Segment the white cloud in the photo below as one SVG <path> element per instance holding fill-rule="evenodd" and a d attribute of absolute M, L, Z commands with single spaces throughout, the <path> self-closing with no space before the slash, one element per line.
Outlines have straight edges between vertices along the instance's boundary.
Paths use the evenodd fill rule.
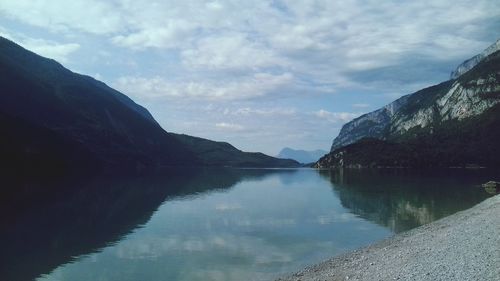
<path fill-rule="evenodd" d="M 134 98 L 152 111 L 165 128 L 210 138 L 225 140 L 247 150 L 274 151 L 284 144 L 306 149 L 327 148 L 342 124 L 359 114 L 346 111 L 363 111 L 420 88 L 445 79 L 456 64 L 482 50 L 498 36 L 500 10 L 496 0 L 432 0 L 404 2 L 397 0 L 380 1 L 368 0 L 339 1 L 325 0 L 237 1 L 225 0 L 147 1 L 113 0 L 107 1 L 18 0 L 3 1 L 0 7 L 0 25 L 29 32 L 26 37 L 16 37 L 16 41 L 37 52 L 85 70 L 90 74 L 98 73 L 113 82 L 113 86 Z M 228 131 L 229 126 L 216 128 L 215 124 L 237 124 L 245 129 Z M 211 111 L 204 107 L 213 103 Z M 108 53 L 105 58 L 97 53 Z"/>
<path fill-rule="evenodd" d="M 232 123 L 220 122 L 222 123 L 216 123 L 215 126 L 216 128 L 224 130 L 236 131 L 240 131 L 244 129 L 245 128 L 241 125 Z"/>
<path fill-rule="evenodd" d="M 36 38 L 30 38 L 22 34 L 16 34 L 14 35 L 3 28 L 0 27 L 0 35 L 6 38 L 15 42 L 25 48 L 40 55 L 53 59 L 63 63 L 68 62 L 68 58 L 71 54 L 79 49 L 80 45 L 76 43 L 62 43 L 49 40 L 42 39 Z"/>
<path fill-rule="evenodd" d="M 260 115 L 261 116 L 271 116 L 275 117 L 282 116 L 289 116 L 297 114 L 297 110 L 293 108 L 263 108 L 259 109 L 255 108 L 245 107 L 243 108 L 237 108 L 233 110 L 225 109 L 224 112 L 225 115 L 250 116 Z"/>
<path fill-rule="evenodd" d="M 2 1 L 0 8 L 0 13 L 10 18 L 35 26 L 45 28 L 51 31 L 68 33 L 77 30 L 97 34 L 105 34 L 120 31 L 123 26 L 123 19 L 117 6 L 107 1 L 83 0 L 62 1 L 44 0 L 17 0 L 13 1 Z"/>
<path fill-rule="evenodd" d="M 273 94 L 273 91 L 287 84 L 293 83 L 294 78 L 292 74 L 286 73 L 275 75 L 268 73 L 256 73 L 252 75 L 239 78 L 235 78 L 228 81 L 221 81 L 205 80 L 195 81 L 171 81 L 158 77 L 151 78 L 135 77 L 122 77 L 117 80 L 114 86 L 126 93 L 139 99 L 177 98 L 188 99 L 192 98 L 210 100 L 234 100 L 249 99 Z"/>
<path fill-rule="evenodd" d="M 199 40 L 193 48 L 186 50 L 182 52 L 183 61 L 184 65 L 194 68 L 221 69 L 258 69 L 262 67 L 283 66 L 287 64 L 285 60 L 279 57 L 275 52 L 258 42 L 249 40 L 243 33 L 235 33 L 233 34 L 208 37 Z"/>
<path fill-rule="evenodd" d="M 266 104 L 249 101 L 238 101 L 230 100 L 211 103 L 201 102 L 192 102 L 184 103 L 174 100 L 155 107 L 159 110 L 152 113 L 161 120 L 166 120 L 166 128 L 173 132 L 184 133 L 220 141 L 226 141 L 245 151 L 258 151 L 274 155 L 285 146 L 307 149 L 329 148 L 333 139 L 343 123 L 342 116 L 338 117 L 335 123 L 326 118 L 322 118 L 310 111 L 297 108 L 281 106 L 279 101 Z M 157 103 L 153 101 L 151 105 Z"/>
<path fill-rule="evenodd" d="M 396 0 L 380 2 L 368 0 L 342 1 L 293 1 L 285 0 L 278 3 L 264 0 L 246 1 L 234 1 L 224 0 L 207 2 L 202 0 L 177 1 L 169 0 L 159 2 L 118 0 L 106 1 L 19 0 L 2 3 L 0 13 L 11 19 L 69 36 L 79 31 L 100 35 L 102 40 L 108 40 L 119 46 L 135 50 L 144 50 L 150 48 L 173 52 L 172 56 L 179 55 L 183 66 L 188 71 L 204 72 L 208 76 L 226 75 L 227 70 L 235 71 L 262 72 L 264 68 L 277 68 L 309 82 L 309 88 L 325 84 L 334 91 L 340 88 L 365 85 L 365 81 L 351 74 L 409 63 L 408 58 L 449 61 L 459 59 L 479 51 L 487 45 L 480 35 L 486 32 L 485 22 L 498 22 L 500 11 L 495 0 L 458 0 L 451 3 L 445 0 L 401 3 Z M 428 82 L 434 75 L 417 78 Z M 218 74 L 212 71 L 223 71 Z"/>
<path fill-rule="evenodd" d="M 319 110 L 315 112 L 314 111 L 314 115 L 319 118 L 327 120 L 332 123 L 345 123 L 351 120 L 360 115 L 359 113 L 343 112 L 332 112 L 322 109 Z"/>
<path fill-rule="evenodd" d="M 159 48 L 177 48 L 184 41 L 189 41 L 191 38 L 191 32 L 193 32 L 196 26 L 188 21 L 183 19 L 178 19 L 174 20 L 169 20 L 163 24 L 153 27 L 144 29 L 124 35 L 118 35 L 112 38 L 112 42 L 119 46 L 126 47 L 133 49 L 142 49 L 150 47 Z"/>
<path fill-rule="evenodd" d="M 80 44 L 72 43 L 62 44 L 54 42 L 41 39 L 30 39 L 22 42 L 22 46 L 34 52 L 43 56 L 51 58 L 63 63 L 68 61 L 68 56 L 80 48 Z"/>

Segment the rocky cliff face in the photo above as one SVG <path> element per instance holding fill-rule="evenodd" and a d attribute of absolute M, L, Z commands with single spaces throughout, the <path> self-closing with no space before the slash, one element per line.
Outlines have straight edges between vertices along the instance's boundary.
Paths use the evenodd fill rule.
<path fill-rule="evenodd" d="M 450 79 L 455 79 L 471 69 L 485 58 L 495 52 L 499 50 L 500 50 L 500 39 L 486 49 L 481 53 L 465 61 L 461 64 L 453 71 L 451 72 Z"/>
<path fill-rule="evenodd" d="M 422 128 L 432 126 L 436 122 L 454 119 L 462 120 L 462 119 L 478 115 L 497 104 L 499 100 L 495 93 L 499 91 L 499 78 L 498 70 L 491 62 L 497 58 L 500 47 L 500 39 L 484 51 L 467 62 L 459 66 L 454 73 L 463 75 L 455 79 L 433 86 L 402 97 L 380 109 L 361 116 L 345 124 L 332 144 L 331 151 L 353 143 L 363 138 L 389 139 L 394 135 L 400 135 L 416 127 Z M 479 63 L 483 64 L 471 75 L 469 71 Z"/>
<path fill-rule="evenodd" d="M 391 120 L 394 115 L 407 101 L 409 96 L 404 96 L 378 110 L 363 115 L 345 124 L 338 135 L 333 142 L 331 149 L 333 151 L 339 148 L 353 143 L 363 138 L 367 137 L 383 139 L 387 132 Z"/>
<path fill-rule="evenodd" d="M 411 100 L 409 103 L 394 115 L 390 125 L 389 136 L 401 135 L 416 127 L 423 128 L 434 126 L 446 121 L 452 120 L 456 120 L 460 121 L 469 118 L 480 115 L 500 102 L 500 68 L 497 64 L 500 57 L 500 51 L 487 57 L 483 61 L 473 73 L 450 82 L 446 82 L 435 87 L 442 86 L 441 89 L 437 89 L 431 99 L 426 103 L 422 103 L 420 99 Z"/>
<path fill-rule="evenodd" d="M 477 64 L 457 78 L 426 88 L 404 97 L 380 109 L 362 116 L 344 125 L 339 135 L 334 141 L 331 152 L 316 163 L 316 167 L 407 167 L 500 166 L 500 132 L 499 128 L 500 124 L 500 50 L 485 57 Z M 488 49 L 495 49 L 498 42 Z"/>

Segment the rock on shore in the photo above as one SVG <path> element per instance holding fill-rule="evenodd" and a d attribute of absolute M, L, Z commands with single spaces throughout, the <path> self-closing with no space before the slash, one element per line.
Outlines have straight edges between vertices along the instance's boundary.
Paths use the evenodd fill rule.
<path fill-rule="evenodd" d="M 290 276 L 277 279 L 282 281 L 357 280 L 480 280 L 488 281 L 500 279 L 500 195 L 496 195 L 469 209 L 382 241 L 373 245 L 336 257 L 317 265 L 312 266 Z"/>

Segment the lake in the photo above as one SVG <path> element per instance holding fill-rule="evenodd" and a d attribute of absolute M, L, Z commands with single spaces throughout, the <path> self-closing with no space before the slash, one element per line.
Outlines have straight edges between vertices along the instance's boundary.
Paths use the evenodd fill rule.
<path fill-rule="evenodd" d="M 499 180 L 496 173 L 483 170 L 452 170 L 425 172 L 411 172 L 407 170 L 372 170 L 320 171 L 309 169 L 282 170 L 276 169 L 185 169 L 166 171 L 160 174 L 133 177 L 69 179 L 47 182 L 9 183 L 4 190 L 11 190 L 2 199 L 2 215 L 0 280 L 74 281 L 107 280 L 271 280 L 280 275 L 292 272 L 335 255 L 378 241 L 399 232 L 411 229 L 472 206 L 490 196 L 479 185 L 489 180 Z"/>

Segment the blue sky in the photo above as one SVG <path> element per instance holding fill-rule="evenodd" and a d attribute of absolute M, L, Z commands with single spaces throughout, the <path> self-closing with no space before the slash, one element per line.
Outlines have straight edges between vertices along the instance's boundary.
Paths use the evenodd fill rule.
<path fill-rule="evenodd" d="M 183 1 L 81 0 L 2 0 L 0 4 L 0 34 L 39 54 L 56 59 L 71 70 L 92 76 L 123 92 L 147 108 L 167 131 L 182 133 L 228 142 L 245 151 L 260 151 L 273 155 L 286 146 L 298 149 L 328 149 L 344 123 L 355 117 L 384 105 L 400 96 L 447 79 L 457 64 L 481 51 L 500 37 L 500 11 L 497 0 L 451 1 L 263 1 L 209 1 L 187 0 Z"/>

